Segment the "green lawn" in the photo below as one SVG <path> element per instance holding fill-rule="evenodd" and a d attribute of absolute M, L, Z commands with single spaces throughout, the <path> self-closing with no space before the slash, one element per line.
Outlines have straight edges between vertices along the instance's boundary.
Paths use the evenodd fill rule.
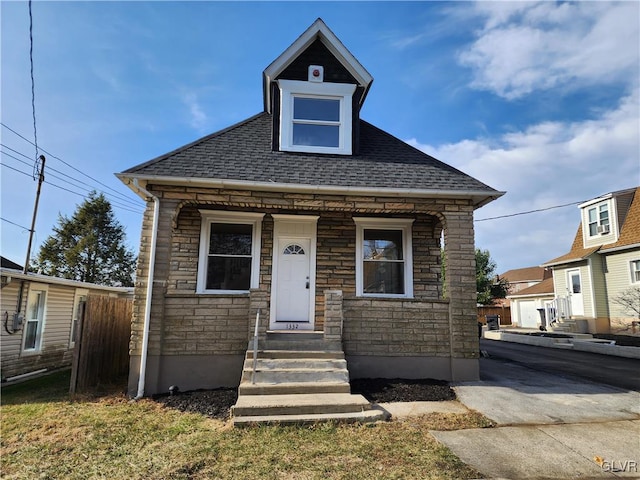
<path fill-rule="evenodd" d="M 65 372 L 2 389 L 0 475 L 4 479 L 217 479 L 392 479 L 460 479 L 477 478 L 481 475 L 464 464 L 446 448 L 435 441 L 427 430 L 490 427 L 489 421 L 479 415 L 448 415 L 436 414 L 407 420 L 365 425 L 318 424 L 310 426 L 262 427 L 234 429 L 230 423 L 169 409 L 149 399 L 132 403 L 121 393 L 104 393 L 100 395 L 71 397 L 67 394 L 69 374 Z"/>

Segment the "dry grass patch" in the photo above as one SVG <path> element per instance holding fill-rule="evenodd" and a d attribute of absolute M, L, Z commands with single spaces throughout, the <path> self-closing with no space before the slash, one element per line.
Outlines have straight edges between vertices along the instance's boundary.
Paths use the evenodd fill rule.
<path fill-rule="evenodd" d="M 66 392 L 68 375 L 59 376 L 6 389 L 2 393 L 2 432 L 0 444 L 1 475 L 3 479 L 89 479 L 94 478 L 125 479 L 363 479 L 380 478 L 463 479 L 480 477 L 479 473 L 468 467 L 429 434 L 432 429 L 475 428 L 483 426 L 483 420 L 473 415 L 454 415 L 434 414 L 406 421 L 359 425 L 346 425 L 327 423 L 305 426 L 269 426 L 235 429 L 227 422 L 211 419 L 199 414 L 180 412 L 149 400 L 132 403 L 120 392 L 101 396 L 70 397 Z"/>

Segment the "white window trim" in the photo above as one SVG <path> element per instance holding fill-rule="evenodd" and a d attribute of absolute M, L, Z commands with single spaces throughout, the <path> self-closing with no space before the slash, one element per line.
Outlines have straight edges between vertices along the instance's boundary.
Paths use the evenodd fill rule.
<path fill-rule="evenodd" d="M 252 225 L 252 240 L 250 288 L 258 288 L 259 284 L 261 239 L 261 230 L 264 213 L 234 212 L 224 211 L 200 210 L 201 218 L 201 224 L 199 256 L 196 293 L 201 294 L 235 294 L 248 293 L 250 290 L 218 290 L 206 289 L 206 283 L 208 252 L 211 224 L 216 223 L 241 224 L 248 224 Z"/>
<path fill-rule="evenodd" d="M 89 293 L 89 289 L 76 289 L 75 291 L 71 322 L 70 326 L 69 341 L 69 347 L 72 348 L 75 346 L 75 342 L 73 341 L 74 321 L 77 319 L 76 328 L 80 320 L 76 318 L 78 314 L 80 297 L 84 296 L 86 298 Z"/>
<path fill-rule="evenodd" d="M 356 295 L 363 297 L 406 298 L 413 298 L 413 270 L 412 247 L 412 225 L 415 219 L 397 219 L 353 217 L 356 227 Z M 364 293 L 363 288 L 363 247 L 364 229 L 376 229 L 401 230 L 403 235 L 403 248 L 405 268 L 404 269 L 404 274 L 405 294 L 380 294 Z"/>
<path fill-rule="evenodd" d="M 32 283 L 29 288 L 29 292 L 26 304 L 23 331 L 23 336 L 21 346 L 23 355 L 36 355 L 41 353 L 47 314 L 48 292 L 48 285 L 44 284 L 36 284 Z M 27 349 L 25 345 L 27 337 L 27 327 L 29 311 L 29 306 L 32 299 L 32 295 L 37 292 L 44 292 L 44 304 L 42 308 L 42 317 L 38 322 L 38 326 L 36 332 L 36 343 L 34 348 Z"/>
<path fill-rule="evenodd" d="M 640 284 L 640 280 L 636 280 L 635 276 L 635 272 L 640 271 L 640 263 L 639 263 L 638 268 L 638 270 L 634 269 L 634 263 L 639 262 L 640 260 L 638 259 L 634 259 L 629 262 L 630 272 L 630 277 L 631 283 L 632 285 L 639 284 Z"/>
<path fill-rule="evenodd" d="M 325 82 L 319 83 L 289 80 L 279 80 L 280 96 L 280 150 L 285 151 L 350 155 L 352 151 L 352 97 L 357 85 Z M 293 100 L 296 96 L 312 98 L 330 98 L 340 100 L 340 124 L 339 147 L 330 147 L 293 145 Z"/>
<path fill-rule="evenodd" d="M 612 203 L 608 200 L 587 206 L 584 210 L 585 214 L 585 234 L 588 239 L 592 239 L 604 236 L 611 235 L 613 232 L 614 225 L 613 218 L 614 212 Z M 595 225 L 596 223 L 596 229 L 600 228 L 602 224 L 600 216 L 600 210 L 602 206 L 606 206 L 608 214 L 608 231 L 604 232 L 597 232 L 592 235 L 590 231 L 590 224 L 589 213 L 591 210 L 595 210 L 596 218 Z"/>

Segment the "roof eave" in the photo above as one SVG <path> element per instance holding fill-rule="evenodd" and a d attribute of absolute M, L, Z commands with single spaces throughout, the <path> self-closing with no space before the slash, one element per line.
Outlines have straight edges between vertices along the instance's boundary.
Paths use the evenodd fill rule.
<path fill-rule="evenodd" d="M 0 272 L 2 276 L 40 283 L 44 283 L 68 286 L 77 287 L 83 287 L 89 289 L 106 291 L 116 293 L 133 293 L 133 287 L 119 287 L 102 285 L 55 277 L 29 272 L 26 274 L 21 271 L 5 268 L 0 268 Z"/>
<path fill-rule="evenodd" d="M 479 208 L 502 196 L 505 192 L 496 191 L 490 192 L 482 190 L 468 190 L 464 191 L 448 190 L 386 188 L 299 184 L 272 182 L 264 182 L 192 177 L 155 176 L 126 173 L 117 173 L 117 177 L 137 194 L 142 196 L 140 190 L 133 184 L 133 180 L 137 179 L 139 185 L 145 187 L 149 184 L 188 186 L 200 186 L 210 188 L 250 189 L 260 191 L 300 193 L 364 195 L 378 195 L 430 198 L 471 199 L 474 207 Z"/>
<path fill-rule="evenodd" d="M 600 253 L 614 253 L 618 251 L 627 250 L 636 248 L 640 248 L 640 243 L 635 243 L 633 244 L 625 245 L 603 249 L 600 250 Z"/>

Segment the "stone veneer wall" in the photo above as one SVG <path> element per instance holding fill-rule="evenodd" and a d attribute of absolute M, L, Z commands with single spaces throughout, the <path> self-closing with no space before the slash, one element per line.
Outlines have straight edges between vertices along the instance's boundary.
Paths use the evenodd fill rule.
<path fill-rule="evenodd" d="M 475 292 L 475 256 L 473 230 L 473 209 L 468 200 L 426 199 L 364 196 L 322 195 L 161 186 L 149 185 L 148 189 L 160 198 L 160 213 L 150 331 L 149 355 L 162 357 L 186 355 L 243 355 L 247 346 L 250 308 L 249 294 L 229 295 L 195 295 L 201 222 L 198 208 L 263 212 L 260 282 L 259 291 L 270 292 L 273 236 L 273 220 L 269 213 L 318 214 L 316 297 L 316 328 L 321 328 L 324 315 L 324 291 L 341 290 L 345 297 L 345 348 L 350 351 L 375 353 L 383 350 L 392 354 L 414 354 L 472 359 L 478 356 Z M 348 298 L 355 294 L 355 225 L 351 216 L 413 218 L 414 300 L 377 300 Z M 131 345 L 133 375 L 137 376 L 142 334 L 153 208 L 151 201 L 144 215 L 134 305 Z M 440 303 L 440 236 L 444 227 L 448 302 Z M 377 334 L 371 322 L 387 323 L 386 348 L 372 338 Z M 357 310 L 362 309 L 373 314 L 368 321 Z M 415 335 L 422 335 L 422 341 L 417 343 Z"/>

